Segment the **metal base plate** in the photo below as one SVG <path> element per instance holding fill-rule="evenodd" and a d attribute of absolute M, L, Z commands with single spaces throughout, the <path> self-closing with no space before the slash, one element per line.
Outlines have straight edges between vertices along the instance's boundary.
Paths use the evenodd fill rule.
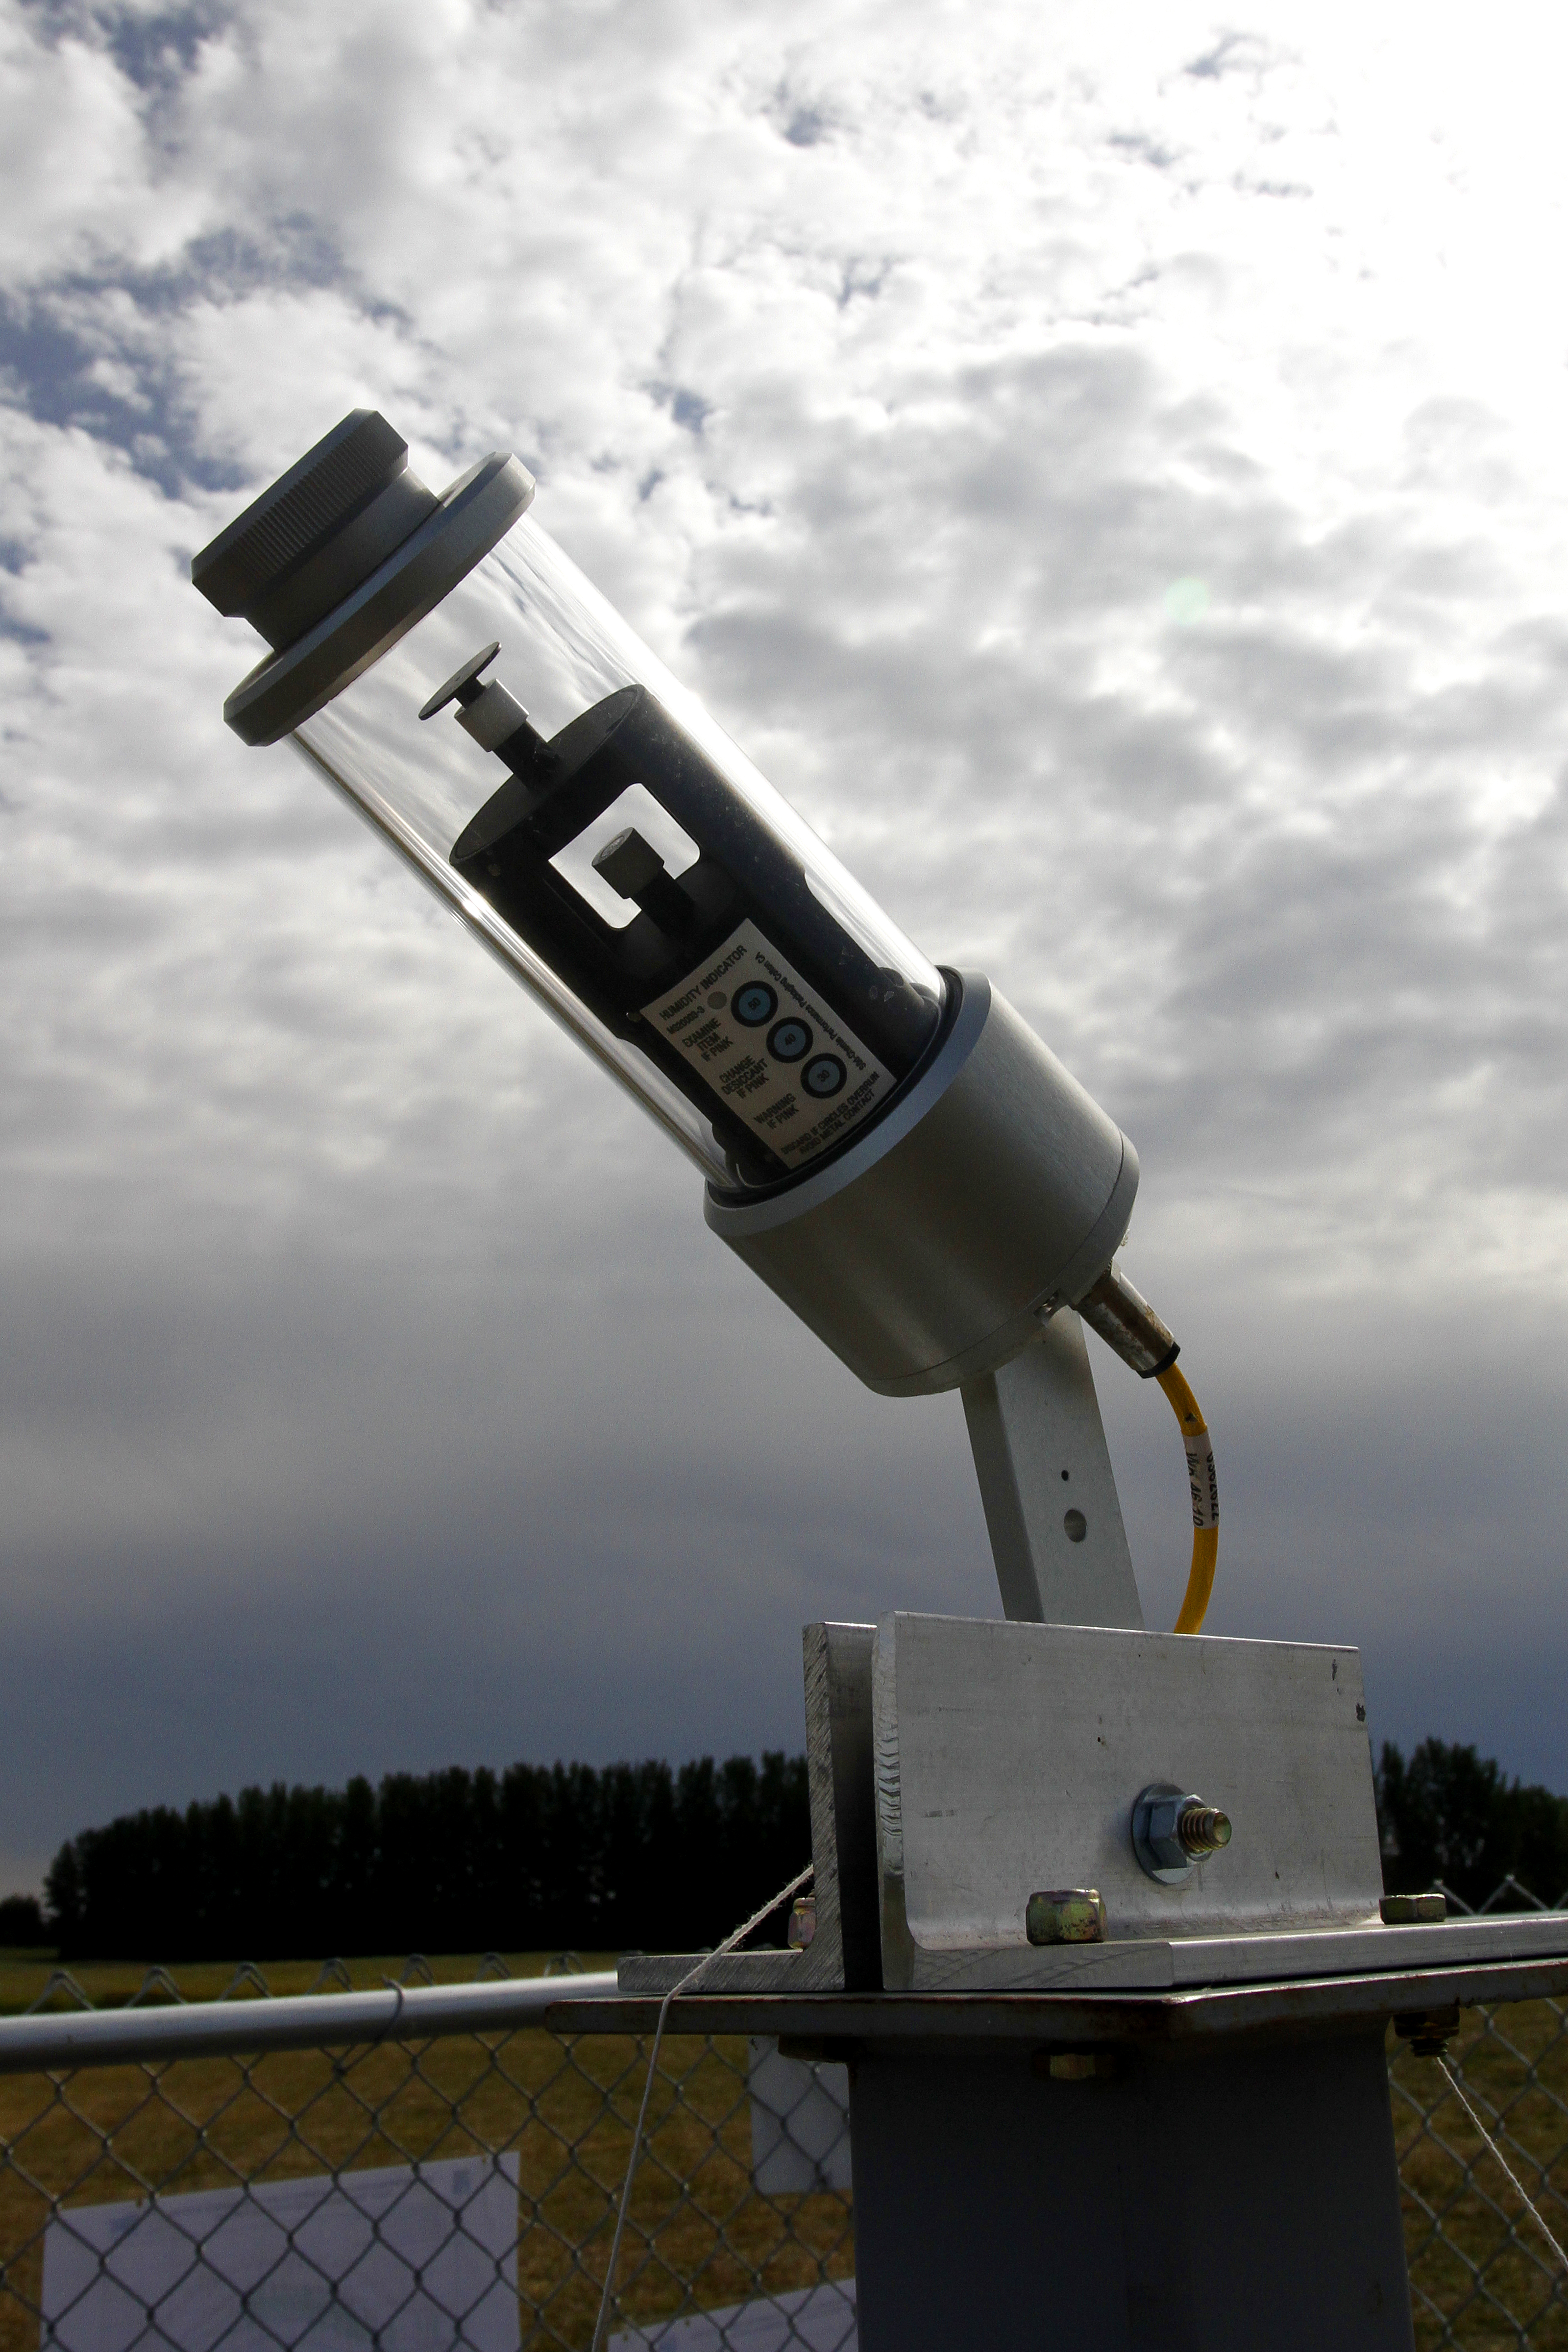
<path fill-rule="evenodd" d="M 1561 1942 L 1557 1952 L 1465 1963 L 1436 1958 L 1430 1965 L 1183 1989 L 1114 1990 L 1092 1984 L 1050 1990 L 955 1993 L 725 1993 L 699 1989 L 670 2005 L 668 2031 L 679 2033 L 769 2033 L 820 2053 L 843 2055 L 862 2041 L 964 2046 L 985 2041 L 1074 2046 L 1141 2040 L 1204 2040 L 1240 2033 L 1290 2036 L 1449 2007 L 1568 1996 L 1568 1915 L 1555 1915 Z M 652 2029 L 659 2011 L 658 1995 L 623 1992 L 616 1997 L 584 2000 L 549 2012 L 547 2024 L 563 2032 L 639 2033 Z"/>
<path fill-rule="evenodd" d="M 1373 1923 L 1357 1928 L 1279 1935 L 1150 1938 L 942 1956 L 921 1968 L 912 1992 L 1054 1991 L 1129 1992 L 1351 1977 L 1403 1977 L 1427 1970 L 1568 1958 L 1568 1914 L 1530 1914 L 1405 1926 Z M 705 1972 L 699 1990 L 741 1995 L 807 1990 L 802 1954 L 763 1952 L 726 1956 Z M 622 1993 L 665 1993 L 700 1962 L 700 1955 L 630 1957 L 620 1963 L 616 1981 Z"/>

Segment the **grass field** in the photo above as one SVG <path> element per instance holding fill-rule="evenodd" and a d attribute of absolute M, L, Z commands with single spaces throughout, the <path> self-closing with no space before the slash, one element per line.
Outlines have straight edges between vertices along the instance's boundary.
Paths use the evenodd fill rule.
<path fill-rule="evenodd" d="M 74 2205 L 472 2154 L 516 2152 L 520 2168 L 519 2292 L 524 2344 L 579 2347 L 587 2345 L 644 2070 L 639 2044 L 604 2036 L 563 2040 L 533 2030 L 505 2037 L 456 2036 L 423 2045 L 183 2062 L 160 2070 L 100 2069 L 64 2078 L 0 2076 L 0 2352 L 35 2352 L 43 2235 L 52 2200 Z M 672 2315 L 691 2297 L 708 2307 L 852 2274 L 854 2263 L 850 2200 L 832 2195 L 767 2199 L 753 2192 L 743 2042 L 667 2042 L 620 2277 L 623 2307 L 637 2321 Z M 1568 2352 L 1568 2282 L 1552 2279 L 1552 2258 L 1435 2066 L 1390 2041 L 1394 2122 L 1405 2186 L 1418 2347 Z M 1539 2002 L 1467 2020 L 1450 2054 L 1469 2095 L 1489 2117 L 1501 2110 L 1510 2159 L 1560 2239 L 1568 2222 L 1568 2033 L 1556 2006 Z M 48 1982 L 47 1962 L 0 1958 L 0 2013 L 27 2007 Z M 72 1971 L 96 2006 L 121 2005 L 143 1985 L 143 1969 L 101 1965 Z M 185 1998 L 212 1999 L 232 1981 L 232 1969 L 192 1966 L 173 1972 Z M 275 1993 L 305 1991 L 320 1976 L 316 1963 L 268 1965 L 266 1984 Z M 377 1986 L 404 1964 L 373 1958 L 349 1964 L 353 1986 Z M 437 1981 L 471 1981 L 477 1958 L 453 1955 L 429 1964 Z M 538 1973 L 541 1955 L 512 1955 L 512 1973 Z"/>

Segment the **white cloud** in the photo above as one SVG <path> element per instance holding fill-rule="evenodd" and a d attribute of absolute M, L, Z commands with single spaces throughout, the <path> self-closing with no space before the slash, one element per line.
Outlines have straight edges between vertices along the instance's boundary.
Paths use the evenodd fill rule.
<path fill-rule="evenodd" d="M 1515 10 L 1506 112 L 1456 30 L 1273 1 L 1223 26 L 1197 7 L 1011 9 L 800 7 L 780 29 L 742 7 L 248 5 L 187 15 L 0 11 L 0 256 L 5 326 L 0 915 L 7 954 L 5 1251 L 22 1345 L 8 1353 L 12 1656 L 59 1719 L 108 1724 L 68 1791 L 34 1790 L 30 1851 L 91 1812 L 257 1771 L 308 1774 L 446 1754 L 793 1737 L 792 1629 L 810 1609 L 990 1604 L 956 1404 L 893 1409 L 861 1395 L 706 1239 L 689 1172 L 283 754 L 245 754 L 217 716 L 251 649 L 189 590 L 188 554 L 352 404 L 382 405 L 437 484 L 491 445 L 515 446 L 540 475 L 539 515 L 931 952 L 985 965 L 1135 1136 L 1146 1168 L 1132 1265 L 1184 1333 L 1237 1503 L 1215 1622 L 1364 1637 L 1386 1728 L 1474 1735 L 1559 1778 L 1568 1759 L 1510 1689 L 1509 1656 L 1559 1643 L 1556 1402 L 1535 1380 L 1568 1280 L 1561 1190 L 1564 860 L 1561 210 L 1552 29 Z M 1464 1414 L 1520 1451 L 1487 1524 L 1514 1531 L 1476 1604 L 1471 1472 L 1419 1448 L 1435 1352 L 1472 1349 L 1493 1315 Z M 1103 1372 L 1153 1594 L 1181 1546 L 1170 1433 Z M 1351 1349 L 1363 1413 L 1325 1563 L 1292 1427 L 1333 1411 Z M 163 1753 L 144 1716 L 106 1703 L 118 1635 L 194 1726 Z M 342 1678 L 331 1737 L 269 1696 L 311 1652 Z M 434 1589 L 451 1598 L 429 1688 L 398 1659 Z M 519 1711 L 495 1677 L 500 1646 L 555 1663 Z"/>

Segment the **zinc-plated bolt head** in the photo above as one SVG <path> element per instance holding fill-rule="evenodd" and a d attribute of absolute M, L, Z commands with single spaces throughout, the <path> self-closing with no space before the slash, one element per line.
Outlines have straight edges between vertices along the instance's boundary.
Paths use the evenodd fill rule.
<path fill-rule="evenodd" d="M 1096 1889 L 1071 1889 L 1033 1893 L 1026 1908 L 1026 1931 L 1030 1943 L 1037 1946 L 1097 1942 L 1105 1939 L 1106 1915 L 1103 1901 Z"/>
<path fill-rule="evenodd" d="M 1081 2049 L 1038 2049 L 1031 2054 L 1030 2070 L 1035 2078 L 1058 2083 L 1072 2083 L 1090 2081 L 1113 2082 L 1120 2078 L 1121 2067 L 1120 2052 L 1109 2048 Z"/>
<path fill-rule="evenodd" d="M 1384 1924 L 1436 1923 L 1447 1918 L 1447 1898 L 1440 1891 L 1422 1894 L 1385 1895 L 1380 1900 L 1380 1913 Z"/>
<path fill-rule="evenodd" d="M 1131 1827 L 1135 1855 L 1146 1874 L 1161 1885 L 1178 1885 L 1186 1883 L 1196 1862 L 1229 1844 L 1233 1829 L 1228 1816 L 1190 1791 L 1184 1791 L 1172 1784 L 1151 1784 L 1141 1793 L 1132 1809 Z"/>
<path fill-rule="evenodd" d="M 787 1943 L 791 1949 L 805 1949 L 814 1941 L 816 1922 L 815 1895 L 796 1897 L 794 1904 L 787 1931 Z"/>

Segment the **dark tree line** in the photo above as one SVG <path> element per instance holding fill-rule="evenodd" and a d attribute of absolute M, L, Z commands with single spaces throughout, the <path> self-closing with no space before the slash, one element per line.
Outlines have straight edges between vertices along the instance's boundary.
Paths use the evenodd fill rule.
<path fill-rule="evenodd" d="M 149 1810 L 82 1832 L 61 1848 L 47 1874 L 45 1915 L 26 1896 L 0 1905 L 0 1945 L 54 1941 L 64 1958 L 226 1959 L 426 1951 L 694 1949 L 713 1944 L 805 1863 L 810 1845 L 805 1759 L 772 1754 L 716 1763 L 531 1767 L 354 1780 L 342 1791 L 277 1786 L 186 1808 Z M 1511 1780 L 1473 1748 L 1426 1739 L 1408 1758 L 1385 1742 L 1375 1778 L 1387 1890 L 1419 1891 L 1439 1880 L 1475 1905 L 1511 1874 L 1548 1903 L 1568 1892 L 1568 1798 Z M 783 1940 L 782 1914 L 759 1940 Z"/>
<path fill-rule="evenodd" d="M 144 1811 L 81 1832 L 59 1849 L 45 1882 L 47 1925 L 63 1958 L 194 1959 L 499 1950 L 700 1949 L 718 1942 L 811 1858 L 805 1759 L 772 1753 L 716 1763 L 529 1766 L 354 1780 L 342 1791 L 277 1785 L 187 1807 Z M 756 1939 L 783 1942 L 786 1920 L 781 1913 Z"/>
<path fill-rule="evenodd" d="M 47 1946 L 51 1939 L 37 1897 L 30 1895 L 14 1895 L 0 1900 L 0 1948 L 34 1948 Z"/>
<path fill-rule="evenodd" d="M 1548 1905 L 1568 1892 L 1568 1800 L 1541 1786 L 1510 1781 L 1495 1760 L 1481 1758 L 1474 1747 L 1426 1739 L 1405 1759 L 1397 1746 L 1384 1742 L 1375 1778 L 1386 1892 L 1419 1892 L 1440 1881 L 1474 1907 L 1486 1899 L 1510 1874 Z"/>

